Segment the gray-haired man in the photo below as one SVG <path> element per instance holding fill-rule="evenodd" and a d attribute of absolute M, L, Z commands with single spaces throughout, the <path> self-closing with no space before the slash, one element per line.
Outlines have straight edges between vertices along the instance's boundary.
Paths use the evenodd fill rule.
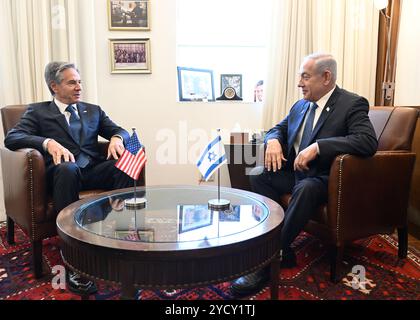
<path fill-rule="evenodd" d="M 377 139 L 372 125 L 368 117 L 369 105 L 366 99 L 336 86 L 337 72 L 337 63 L 330 54 L 313 54 L 304 58 L 300 71 L 298 86 L 302 91 L 304 98 L 293 105 L 288 116 L 268 132 L 265 139 L 266 150 L 265 155 L 265 167 L 256 168 L 256 175 L 251 176 L 250 182 L 253 191 L 278 201 L 281 195 L 291 193 L 292 197 L 286 212 L 280 240 L 283 254 L 282 267 L 286 268 L 296 266 L 296 257 L 291 244 L 320 205 L 327 202 L 328 176 L 333 159 L 340 154 L 351 154 L 368 157 L 373 155 L 377 148 Z M 259 290 L 269 278 L 268 268 L 264 268 L 234 281 L 231 288 L 234 295 L 239 296 L 247 295 Z"/>
<path fill-rule="evenodd" d="M 35 148 L 44 155 L 46 165 L 47 183 L 53 198 L 53 202 L 56 214 L 71 203 L 78 200 L 80 191 L 91 189 L 115 189 L 128 187 L 133 184 L 131 178 L 115 167 L 115 163 L 124 150 L 124 141 L 128 141 L 129 137 L 128 132 L 114 123 L 99 106 L 87 103 L 81 102 L 82 83 L 79 72 L 74 64 L 65 62 L 51 62 L 45 68 L 45 79 L 49 89 L 54 97 L 52 101 L 30 104 L 27 110 L 18 123 L 7 135 L 5 139 L 5 146 L 12 150 L 24 148 Z M 69 289 L 81 293 L 93 293 L 96 289 L 94 283 L 80 277 L 76 274 L 69 273 Z M 101 154 L 98 144 L 98 135 L 110 141 L 107 158 Z"/>

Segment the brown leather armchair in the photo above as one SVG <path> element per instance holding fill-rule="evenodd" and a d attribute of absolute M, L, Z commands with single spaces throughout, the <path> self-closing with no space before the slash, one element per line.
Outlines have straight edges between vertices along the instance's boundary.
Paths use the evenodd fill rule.
<path fill-rule="evenodd" d="M 51 196 L 46 192 L 45 164 L 43 156 L 40 152 L 34 149 L 21 149 L 14 152 L 2 147 L 0 151 L 1 155 L 5 206 L 7 218 L 7 240 L 9 244 L 14 244 L 14 223 L 18 224 L 25 233 L 31 239 L 32 246 L 34 273 L 36 278 L 42 277 L 42 239 L 57 235 L 56 226 L 56 214 L 53 209 Z M 10 105 L 1 109 L 2 121 L 5 136 L 9 130 L 15 126 L 28 107 L 25 105 Z M 105 190 L 89 190 L 80 193 L 80 199 L 85 198 L 91 195 L 97 194 Z M 145 169 L 143 169 L 139 181 L 140 185 L 145 185 Z M 100 142 L 100 146 L 105 155 L 108 147 L 108 142 Z"/>
<path fill-rule="evenodd" d="M 332 164 L 329 180 L 328 203 L 320 208 L 313 219 L 306 225 L 305 230 L 325 240 L 330 245 L 331 261 L 331 280 L 335 282 L 339 281 L 338 269 L 342 261 L 344 245 L 352 241 L 377 234 L 392 234 L 397 228 L 399 247 L 398 256 L 404 259 L 407 255 L 408 238 L 407 225 L 407 211 L 411 180 L 416 154 L 411 151 L 411 147 L 418 114 L 416 109 L 403 107 L 371 107 L 369 114 L 379 141 L 378 150 L 372 158 L 362 158 L 346 154 L 337 156 Z M 290 199 L 290 195 L 281 196 L 280 204 L 286 209 Z"/>

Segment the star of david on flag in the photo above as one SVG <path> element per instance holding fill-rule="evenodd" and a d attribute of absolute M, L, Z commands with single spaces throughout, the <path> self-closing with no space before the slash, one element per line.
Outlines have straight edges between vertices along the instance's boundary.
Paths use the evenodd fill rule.
<path fill-rule="evenodd" d="M 137 180 L 146 162 L 146 157 L 143 146 L 141 144 L 138 139 L 136 132 L 134 131 L 132 135 L 127 143 L 126 148 L 121 156 L 118 160 L 115 166 L 122 171 L 135 180 Z"/>
<path fill-rule="evenodd" d="M 216 170 L 223 164 L 227 162 L 225 153 L 225 149 L 220 136 L 218 135 L 215 139 L 208 144 L 201 154 L 199 159 L 197 163 L 197 166 L 200 172 L 206 181 L 211 177 L 215 170 Z"/>

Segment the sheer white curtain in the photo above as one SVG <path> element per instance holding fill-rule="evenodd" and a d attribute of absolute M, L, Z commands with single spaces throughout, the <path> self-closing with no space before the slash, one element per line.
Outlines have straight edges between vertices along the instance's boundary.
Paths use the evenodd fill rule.
<path fill-rule="evenodd" d="M 0 0 L 0 39 L 2 39 L 2 47 L 0 57 L 0 106 L 11 104 L 27 103 L 47 100 L 51 98 L 43 78 L 44 68 L 47 63 L 54 60 L 71 61 L 76 63 L 80 68 L 85 86 L 84 99 L 92 101 L 96 99 L 96 70 L 95 55 L 88 52 L 95 52 L 94 0 Z"/>
<path fill-rule="evenodd" d="M 301 97 L 297 84 L 298 79 L 297 75 L 303 57 L 313 52 L 328 52 L 334 55 L 338 63 L 338 85 L 346 89 L 357 93 L 365 97 L 373 104 L 375 93 L 375 83 L 379 14 L 375 7 L 373 0 L 283 0 L 273 2 L 272 33 L 265 101 L 263 116 L 263 128 L 268 129 L 285 117 L 293 103 Z"/>
<path fill-rule="evenodd" d="M 50 100 L 51 96 L 44 81 L 44 67 L 49 62 L 55 60 L 76 62 L 81 72 L 84 85 L 84 100 L 93 102 L 97 100 L 96 59 L 94 13 L 94 0 L 0 0 L 0 37 L 1 41 L 0 58 L 0 107 L 10 104 L 16 104 L 36 102 Z M 3 194 L 3 183 L 0 183 L 0 221 L 5 220 Z M 0 140 L 3 145 L 3 130 L 0 130 Z"/>

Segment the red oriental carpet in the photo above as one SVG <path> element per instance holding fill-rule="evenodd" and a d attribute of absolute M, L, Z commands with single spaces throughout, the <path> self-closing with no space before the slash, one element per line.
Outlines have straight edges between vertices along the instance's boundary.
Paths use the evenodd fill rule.
<path fill-rule="evenodd" d="M 298 267 L 292 269 L 280 271 L 279 299 L 284 300 L 398 300 L 420 300 L 420 253 L 410 248 L 407 259 L 399 260 L 397 256 L 397 243 L 393 237 L 387 236 L 376 236 L 359 241 L 350 246 L 346 250 L 344 258 L 348 267 L 348 274 L 338 284 L 334 284 L 329 281 L 329 264 L 325 248 L 317 239 L 303 232 L 294 243 L 298 261 Z M 53 275 L 45 275 L 42 279 L 36 280 L 33 275 L 30 264 L 31 255 L 30 244 L 27 238 L 20 229 L 16 229 L 16 244 L 12 246 L 8 245 L 6 239 L 6 223 L 0 223 L 0 300 L 77 300 L 81 297 L 63 289 L 53 289 L 51 283 Z M 227 300 L 232 299 L 229 288 L 229 283 L 221 283 L 215 285 L 187 290 L 159 291 L 140 290 L 138 294 L 138 300 Z M 53 266 L 62 264 L 59 252 L 59 240 L 57 236 L 43 241 L 44 270 L 50 270 Z M 99 292 L 89 298 L 99 300 L 119 300 L 120 291 L 118 286 L 112 286 L 102 282 L 97 282 Z M 266 287 L 258 293 L 245 299 L 253 300 L 266 300 L 270 298 L 270 289 Z M 364 282 L 357 285 L 352 270 L 358 275 L 360 266 L 364 267 L 366 277 Z"/>

